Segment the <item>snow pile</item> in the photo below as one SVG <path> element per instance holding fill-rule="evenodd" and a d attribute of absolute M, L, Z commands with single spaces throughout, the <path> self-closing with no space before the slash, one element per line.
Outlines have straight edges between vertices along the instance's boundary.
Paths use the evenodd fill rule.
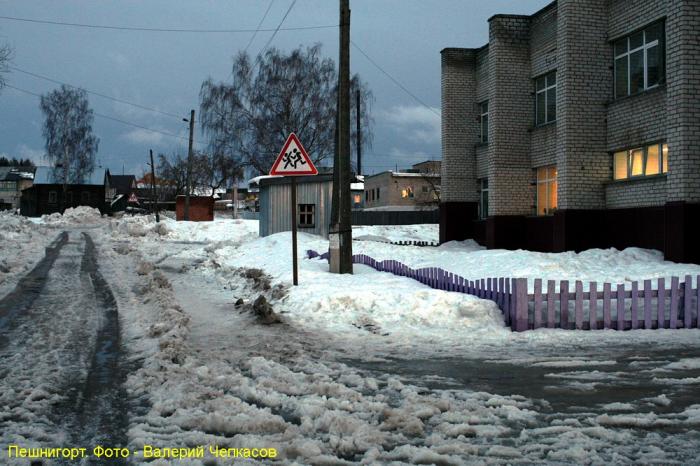
<path fill-rule="evenodd" d="M 98 209 L 86 206 L 79 206 L 74 208 L 68 207 L 63 214 L 59 213 L 53 213 L 48 215 L 44 215 L 40 218 L 44 224 L 56 227 L 65 227 L 87 225 L 94 225 L 100 223 L 102 216 Z"/>
<path fill-rule="evenodd" d="M 360 334 L 369 332 L 404 340 L 411 340 L 416 337 L 446 343 L 451 340 L 457 341 L 472 333 L 502 334 L 509 331 L 504 326 L 501 312 L 493 302 L 458 293 L 447 293 L 429 288 L 412 280 L 385 273 L 379 273 L 366 266 L 355 265 L 353 275 L 329 274 L 327 262 L 319 259 L 309 260 L 301 257 L 299 261 L 300 271 L 300 286 L 291 288 L 281 303 L 284 314 L 299 324 L 332 330 Z M 288 283 L 291 279 L 291 234 L 286 231 L 240 245 L 229 245 L 209 251 L 209 263 L 203 264 L 204 270 L 230 277 L 230 270 L 240 268 L 261 268 L 277 283 Z M 300 232 L 298 250 L 301 254 L 308 249 L 322 250 L 328 246 L 322 238 Z"/>
<path fill-rule="evenodd" d="M 671 276 L 700 275 L 700 266 L 692 264 L 680 264 L 663 260 L 662 252 L 638 248 L 630 248 L 620 251 L 616 249 L 593 249 L 581 252 L 543 253 L 520 250 L 487 250 L 472 241 L 446 243 L 436 248 L 425 248 L 401 246 L 392 246 L 366 241 L 359 241 L 353 244 L 353 252 L 366 254 L 379 261 L 390 259 L 397 260 L 413 268 L 438 267 L 471 280 L 492 277 L 507 277 L 528 278 L 531 289 L 535 278 L 542 278 L 546 287 L 546 280 L 562 280 L 590 282 L 596 281 L 600 290 L 604 282 L 615 284 L 634 281 L 666 277 L 669 281 Z M 657 286 L 654 279 L 653 286 Z"/>
<path fill-rule="evenodd" d="M 48 234 L 43 226 L 37 225 L 26 218 L 15 214 L 11 211 L 0 211 L 0 296 L 10 291 L 20 278 L 33 267 L 36 262 L 43 256 L 45 247 L 55 238 L 55 231 Z"/>
<path fill-rule="evenodd" d="M 110 229 L 113 238 L 126 237 L 141 237 L 152 240 L 157 239 L 195 243 L 226 241 L 240 241 L 257 237 L 258 231 L 258 222 L 253 220 L 227 219 L 220 219 L 210 222 L 184 222 L 161 216 L 160 222 L 155 222 L 155 215 L 123 216 L 110 222 Z"/>
<path fill-rule="evenodd" d="M 424 241 L 437 243 L 439 240 L 439 225 L 435 224 L 417 224 L 413 225 L 403 225 L 399 226 L 391 225 L 353 226 L 352 233 L 354 238 L 359 239 L 365 237 L 364 240 L 378 240 L 375 238 L 382 238 L 384 242 L 413 241 Z"/>

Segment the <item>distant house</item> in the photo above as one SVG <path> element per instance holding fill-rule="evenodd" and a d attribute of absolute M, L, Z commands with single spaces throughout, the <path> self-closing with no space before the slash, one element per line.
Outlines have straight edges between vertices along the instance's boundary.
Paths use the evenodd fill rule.
<path fill-rule="evenodd" d="M 21 214 L 27 216 L 39 216 L 56 212 L 60 212 L 62 207 L 67 207 L 87 206 L 99 209 L 101 213 L 108 213 L 113 192 L 109 170 L 101 168 L 97 168 L 80 179 L 72 179 L 68 185 L 64 200 L 63 185 L 53 167 L 42 166 L 36 168 L 33 184 L 30 188 L 23 189 L 21 199 Z"/>
<path fill-rule="evenodd" d="M 441 181 L 440 168 L 440 161 L 427 161 L 413 165 L 411 169 L 403 171 L 387 171 L 364 177 L 364 210 L 382 210 L 386 209 L 403 210 L 413 210 L 434 209 L 438 208 Z"/>
<path fill-rule="evenodd" d="M 35 168 L 33 167 L 0 167 L 0 210 L 16 209 L 20 207 L 20 201 L 22 190 L 32 186 Z"/>

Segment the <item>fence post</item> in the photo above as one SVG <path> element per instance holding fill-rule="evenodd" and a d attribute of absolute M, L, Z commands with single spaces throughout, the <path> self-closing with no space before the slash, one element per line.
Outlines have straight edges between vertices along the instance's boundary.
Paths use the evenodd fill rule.
<path fill-rule="evenodd" d="M 518 332 L 528 331 L 528 300 L 527 279 L 523 278 L 519 278 L 515 280 L 515 326 L 514 330 Z"/>
<path fill-rule="evenodd" d="M 617 315 L 616 313 L 617 321 L 617 330 L 620 331 L 624 330 L 625 324 L 624 314 L 625 310 L 625 293 L 624 284 L 617 284 L 617 302 Z"/>
<path fill-rule="evenodd" d="M 657 328 L 660 329 L 665 328 L 665 278 L 659 278 L 657 284 L 658 282 L 657 303 L 657 321 L 658 325 Z"/>
<path fill-rule="evenodd" d="M 684 309 L 684 328 L 687 329 L 691 327 L 692 317 L 692 277 L 689 275 L 685 275 L 685 282 Z"/>
<path fill-rule="evenodd" d="M 679 299 L 679 277 L 673 276 L 671 283 L 671 294 L 670 313 L 669 326 L 672 330 L 677 328 L 678 309 Z"/>
<path fill-rule="evenodd" d="M 569 330 L 569 313 L 568 309 L 569 305 L 569 284 L 568 280 L 562 280 L 560 283 L 560 328 Z"/>

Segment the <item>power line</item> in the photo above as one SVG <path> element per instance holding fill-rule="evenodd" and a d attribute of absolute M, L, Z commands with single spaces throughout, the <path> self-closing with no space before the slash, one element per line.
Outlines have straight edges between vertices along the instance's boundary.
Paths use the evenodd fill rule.
<path fill-rule="evenodd" d="M 72 85 L 49 77 L 18 68 L 8 64 L 8 68 L 21 73 L 41 79 L 58 84 L 65 85 L 72 88 L 85 90 L 89 94 L 90 94 L 120 103 L 132 106 L 144 110 L 179 119 L 183 118 L 179 115 L 144 106 L 139 104 L 116 98 L 111 96 L 77 86 Z"/>
<path fill-rule="evenodd" d="M 297 0 L 293 0 L 282 19 L 267 42 L 258 55 L 258 57 L 262 56 L 262 55 L 268 47 L 278 32 L 278 31 L 282 30 L 281 27 L 284 22 L 291 11 L 296 4 Z"/>
<path fill-rule="evenodd" d="M 93 111 L 93 114 L 101 118 L 117 122 L 126 125 L 145 130 L 151 132 L 178 139 L 186 140 L 189 141 L 189 138 L 177 135 L 177 134 L 151 128 L 114 117 L 96 112 Z M 40 94 L 17 87 L 12 85 L 8 83 L 5 83 L 5 86 L 30 95 L 41 98 L 42 97 Z"/>
<path fill-rule="evenodd" d="M 270 0 L 269 4 L 265 12 L 257 26 L 257 27 L 247 45 L 244 50 L 244 53 L 247 53 L 248 50 L 260 30 L 262 25 L 266 18 L 273 4 L 274 0 Z"/>
<path fill-rule="evenodd" d="M 77 23 L 56 21 L 14 17 L 6 16 L 0 16 L 0 19 L 22 22 L 84 28 L 129 31 L 154 32 L 183 33 L 251 33 L 256 32 L 256 29 L 200 29 L 178 28 L 130 27 L 132 26 L 100 25 L 83 23 Z M 312 30 L 336 28 L 339 25 L 318 25 L 316 26 L 302 26 L 272 29 L 259 29 L 258 32 L 269 32 L 283 30 L 283 31 Z"/>
<path fill-rule="evenodd" d="M 351 39 L 351 44 L 372 64 L 407 94 L 419 103 L 437 116 L 441 116 L 441 114 L 427 104 L 411 92 L 396 79 L 371 58 L 370 56 L 355 43 Z"/>

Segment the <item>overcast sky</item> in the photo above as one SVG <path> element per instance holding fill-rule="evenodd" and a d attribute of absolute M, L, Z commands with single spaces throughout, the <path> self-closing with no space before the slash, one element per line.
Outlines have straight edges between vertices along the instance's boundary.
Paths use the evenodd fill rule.
<path fill-rule="evenodd" d="M 363 170 L 369 174 L 440 157 L 440 120 L 438 116 L 440 104 L 440 50 L 446 47 L 479 47 L 488 41 L 488 18 L 497 13 L 532 14 L 551 0 L 351 0 L 351 39 L 388 73 L 434 111 L 425 107 L 402 90 L 355 49 L 351 49 L 351 70 L 368 82 L 376 98 L 372 111 L 375 121 L 374 146 L 363 157 Z M 191 108 L 198 109 L 198 94 L 202 81 L 210 76 L 218 81 L 230 78 L 231 57 L 249 43 L 253 33 L 200 33 L 131 31 L 81 28 L 0 19 L 0 40 L 14 48 L 13 67 L 185 118 Z M 150 1 L 124 0 L 0 0 L 0 16 L 84 24 L 175 29 L 255 29 L 269 5 L 269 0 L 154 0 Z M 186 151 L 187 124 L 174 116 L 163 115 L 90 95 L 90 104 L 96 113 L 167 133 L 176 133 L 178 138 L 133 127 L 96 115 L 93 130 L 100 139 L 98 161 L 114 173 L 143 174 L 149 149 L 160 152 Z M 41 164 L 45 146 L 41 131 L 43 120 L 37 97 L 6 87 L 0 95 L 0 155 L 30 158 Z M 298 0 L 282 27 L 334 25 L 338 23 L 338 2 L 334 0 Z M 279 31 L 271 45 L 285 50 L 321 42 L 324 55 L 338 59 L 338 28 Z M 8 84 L 42 95 L 59 85 L 12 70 L 6 77 Z M 262 29 L 275 29 L 294 0 L 274 0 Z M 256 56 L 273 32 L 258 32 L 248 52 Z M 194 140 L 202 140 L 198 130 Z"/>

